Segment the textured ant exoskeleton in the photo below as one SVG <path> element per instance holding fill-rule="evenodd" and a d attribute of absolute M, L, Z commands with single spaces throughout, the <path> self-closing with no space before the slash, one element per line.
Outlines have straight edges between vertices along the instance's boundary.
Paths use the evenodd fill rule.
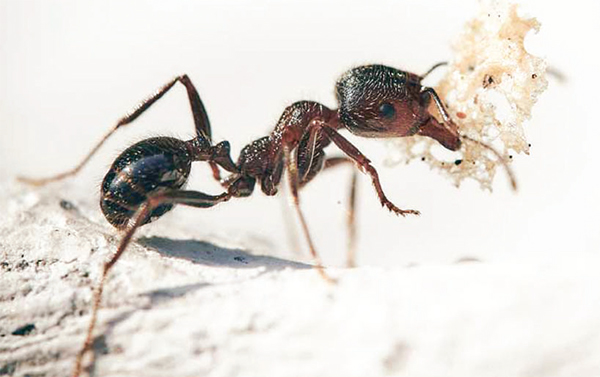
<path fill-rule="evenodd" d="M 213 145 L 208 116 L 195 87 L 186 75 L 175 78 L 137 106 L 134 110 L 121 119 L 116 125 L 73 170 L 51 178 L 39 180 L 22 179 L 33 184 L 43 184 L 70 176 L 78 172 L 107 139 L 119 128 L 132 122 L 168 91 L 178 82 L 185 86 L 194 118 L 196 137 L 187 141 L 169 137 L 156 137 L 141 141 L 128 148 L 117 158 L 104 178 L 101 189 L 101 208 L 107 220 L 115 227 L 125 232 L 116 252 L 104 266 L 100 281 L 95 292 L 92 315 L 85 342 L 77 358 L 73 376 L 80 375 L 82 358 L 90 345 L 106 276 L 128 246 L 137 228 L 160 217 L 178 204 L 202 208 L 207 208 L 236 197 L 246 197 L 252 194 L 257 180 L 266 196 L 276 195 L 283 171 L 287 170 L 292 200 L 317 269 L 325 279 L 330 280 L 323 270 L 322 264 L 311 239 L 305 219 L 299 205 L 298 191 L 324 169 L 344 163 L 352 163 L 370 177 L 381 204 L 394 213 L 403 216 L 410 214 L 419 215 L 418 211 L 400 209 L 387 198 L 381 186 L 377 171 L 360 151 L 337 131 L 344 128 L 358 136 L 374 138 L 392 138 L 419 135 L 431 137 L 451 151 L 459 150 L 462 140 L 477 141 L 461 136 L 434 89 L 422 86 L 421 81 L 432 70 L 421 76 L 381 65 L 366 65 L 349 70 L 336 82 L 336 93 L 340 109 L 332 110 L 317 102 L 307 101 L 297 102 L 286 108 L 271 134 L 253 141 L 243 148 L 236 163 L 231 159 L 229 144 L 226 140 Z M 212 195 L 183 189 L 187 181 L 192 162 L 203 161 L 210 164 L 214 178 L 226 189 L 220 195 Z M 323 149 L 333 142 L 346 156 L 327 158 Z M 438 121 L 428 110 L 432 100 L 443 121 Z M 353 203 L 350 208 L 350 228 L 353 229 Z M 221 169 L 232 174 L 221 179 Z"/>

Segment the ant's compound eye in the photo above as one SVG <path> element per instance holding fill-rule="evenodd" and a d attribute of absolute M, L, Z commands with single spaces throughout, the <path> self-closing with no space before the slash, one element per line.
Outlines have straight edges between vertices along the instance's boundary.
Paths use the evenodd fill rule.
<path fill-rule="evenodd" d="M 383 102 L 379 107 L 378 111 L 380 116 L 385 119 L 390 120 L 394 118 L 396 114 L 396 111 L 393 105 L 387 102 Z"/>

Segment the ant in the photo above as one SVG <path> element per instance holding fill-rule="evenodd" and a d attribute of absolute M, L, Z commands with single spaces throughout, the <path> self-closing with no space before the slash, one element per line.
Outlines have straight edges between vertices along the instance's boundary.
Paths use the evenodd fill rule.
<path fill-rule="evenodd" d="M 317 102 L 299 101 L 286 108 L 274 129 L 269 135 L 251 142 L 241 150 L 237 163 L 232 160 L 228 140 L 213 144 L 209 119 L 198 92 L 187 75 L 176 77 L 142 102 L 120 120 L 74 169 L 50 178 L 42 179 L 20 178 L 31 184 L 40 185 L 66 178 L 77 173 L 117 129 L 131 123 L 163 96 L 178 82 L 185 87 L 193 115 L 196 135 L 193 139 L 185 141 L 170 137 L 156 137 L 143 140 L 129 147 L 117 157 L 102 182 L 100 203 L 103 214 L 112 225 L 124 233 L 116 252 L 104 265 L 101 277 L 94 294 L 92 314 L 85 342 L 77 357 L 73 377 L 80 375 L 83 356 L 90 347 L 105 281 L 108 273 L 124 252 L 138 228 L 159 218 L 178 204 L 207 209 L 230 199 L 251 196 L 257 181 L 266 196 L 276 195 L 285 169 L 289 181 L 292 203 L 298 217 L 317 271 L 326 281 L 333 281 L 325 272 L 309 232 L 305 218 L 300 207 L 298 191 L 323 170 L 346 163 L 353 164 L 370 177 L 381 205 L 397 215 L 419 215 L 419 211 L 401 209 L 392 203 L 385 195 L 376 170 L 369 159 L 338 131 L 344 128 L 358 136 L 373 138 L 392 138 L 419 135 L 435 139 L 448 150 L 457 151 L 465 140 L 477 143 L 490 150 L 504 163 L 502 157 L 494 150 L 481 142 L 459 134 L 457 126 L 451 119 L 442 102 L 433 88 L 422 86 L 421 82 L 432 70 L 446 63 L 439 63 L 421 76 L 382 65 L 367 65 L 354 68 L 343 74 L 336 84 L 336 94 L 340 107 L 334 111 Z M 184 189 L 193 162 L 208 162 L 214 179 L 222 185 L 224 192 L 214 195 Z M 346 156 L 327 158 L 324 149 L 334 143 Z M 354 223 L 353 206 L 355 178 L 352 183 L 349 223 L 352 239 Z M 442 118 L 441 122 L 429 112 L 432 100 Z M 514 188 L 515 183 L 510 171 L 505 164 Z M 222 179 L 222 169 L 231 174 Z M 353 264 L 353 257 L 349 255 L 349 264 Z"/>

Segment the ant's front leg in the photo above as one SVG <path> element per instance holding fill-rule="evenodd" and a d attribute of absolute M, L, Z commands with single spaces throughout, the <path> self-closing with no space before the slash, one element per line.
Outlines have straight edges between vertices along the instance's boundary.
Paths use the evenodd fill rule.
<path fill-rule="evenodd" d="M 423 87 L 420 94 L 424 96 L 425 102 L 432 98 L 443 120 L 443 122 L 437 130 L 433 126 L 430 132 L 432 136 L 448 149 L 453 150 L 458 150 L 464 140 L 471 142 L 493 153 L 506 170 L 511 186 L 514 191 L 518 190 L 515 176 L 512 170 L 503 156 L 491 146 L 479 140 L 474 139 L 459 133 L 457 125 L 451 119 L 446 108 L 434 89 L 427 87 Z M 432 124 L 437 124 L 437 122 L 432 122 Z"/>
<path fill-rule="evenodd" d="M 93 156 L 115 131 L 121 127 L 131 123 L 141 115 L 174 86 L 178 82 L 185 86 L 193 115 L 195 126 L 197 136 L 206 139 L 210 144 L 211 140 L 211 131 L 210 124 L 207 113 L 196 89 L 188 76 L 184 74 L 173 79 L 140 103 L 131 111 L 121 118 L 116 124 L 92 149 L 79 164 L 72 169 L 52 177 L 38 179 L 25 177 L 18 177 L 18 180 L 33 185 L 39 186 L 75 175 L 86 165 Z"/>
<path fill-rule="evenodd" d="M 371 177 L 373 184 L 375 188 L 381 204 L 396 214 L 404 216 L 408 214 L 419 215 L 421 212 L 414 210 L 404 210 L 399 208 L 389 201 L 385 195 L 381 186 L 378 174 L 375 168 L 371 165 L 371 161 L 365 156 L 351 143 L 334 129 L 325 123 L 320 123 L 319 126 L 320 130 L 357 164 L 360 169 Z"/>
<path fill-rule="evenodd" d="M 208 208 L 222 202 L 228 201 L 232 196 L 228 191 L 217 196 L 209 195 L 195 191 L 177 190 L 173 190 L 154 195 L 150 197 L 138 207 L 137 211 L 131 219 L 124 235 L 120 242 L 116 252 L 106 264 L 105 262 L 99 282 L 94 292 L 92 312 L 84 343 L 77 356 L 72 375 L 73 377 L 77 377 L 81 374 L 83 357 L 90 348 L 93 342 L 93 333 L 96 322 L 106 278 L 110 270 L 116 263 L 125 251 L 137 229 L 144 224 L 154 209 L 165 204 L 180 204 L 200 208 Z"/>
<path fill-rule="evenodd" d="M 424 96 L 427 96 L 434 100 L 434 102 L 438 111 L 442 117 L 444 123 L 451 124 L 453 125 L 453 121 L 451 120 L 450 116 L 447 111 L 441 100 L 434 89 L 429 87 L 423 87 L 420 93 Z M 455 124 L 453 128 L 456 128 Z M 428 101 L 425 102 L 428 103 Z"/>

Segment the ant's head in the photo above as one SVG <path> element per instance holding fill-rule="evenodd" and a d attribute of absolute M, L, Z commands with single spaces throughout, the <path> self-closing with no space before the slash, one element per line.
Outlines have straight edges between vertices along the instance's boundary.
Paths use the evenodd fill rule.
<path fill-rule="evenodd" d="M 452 129 L 451 125 L 440 124 L 430 115 L 428 110 L 430 99 L 427 93 L 422 92 L 421 77 L 417 75 L 381 65 L 368 65 L 352 69 L 344 74 L 338 81 L 336 85 L 336 94 L 340 104 L 339 113 L 340 122 L 350 131 L 359 136 L 381 138 L 402 137 L 411 136 L 417 134 L 434 138 L 445 147 L 451 150 L 456 150 L 461 146 L 457 131 Z"/>
<path fill-rule="evenodd" d="M 345 73 L 338 81 L 336 85 L 336 94 L 340 104 L 339 115 L 342 123 L 350 132 L 363 137 L 397 137 L 414 135 L 418 129 L 418 124 L 427 115 L 419 102 L 420 80 L 418 76 L 389 67 L 380 65 L 368 65 L 352 69 Z"/>

